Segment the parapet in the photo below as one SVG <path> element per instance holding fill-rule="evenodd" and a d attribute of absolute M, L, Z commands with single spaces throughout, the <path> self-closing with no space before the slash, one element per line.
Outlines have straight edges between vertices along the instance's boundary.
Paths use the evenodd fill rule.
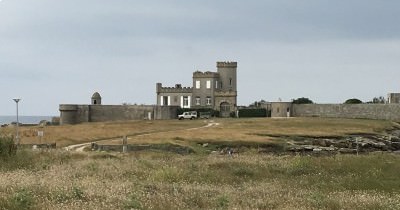
<path fill-rule="evenodd" d="M 182 87 L 182 85 L 180 84 L 176 84 L 175 87 L 163 87 L 161 83 L 157 83 L 156 85 L 157 93 L 190 93 L 192 92 L 192 88 L 190 87 Z"/>
<path fill-rule="evenodd" d="M 200 71 L 195 71 L 197 72 L 193 72 L 193 78 L 215 78 L 219 77 L 219 73 L 215 72 L 208 71 L 204 72 Z"/>
<path fill-rule="evenodd" d="M 237 62 L 229 61 L 225 61 L 223 62 L 217 62 L 217 68 L 236 68 L 237 66 Z"/>
<path fill-rule="evenodd" d="M 59 107 L 59 111 L 77 111 L 78 109 L 78 105 L 74 104 L 60 104 Z"/>

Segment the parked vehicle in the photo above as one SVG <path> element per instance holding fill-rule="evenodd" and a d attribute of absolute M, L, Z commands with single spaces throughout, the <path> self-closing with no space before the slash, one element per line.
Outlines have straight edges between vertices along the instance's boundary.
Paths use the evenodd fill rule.
<path fill-rule="evenodd" d="M 189 112 L 184 112 L 183 114 L 179 115 L 178 114 L 178 118 L 179 120 L 188 119 L 192 120 L 197 118 L 197 111 L 191 111 Z"/>

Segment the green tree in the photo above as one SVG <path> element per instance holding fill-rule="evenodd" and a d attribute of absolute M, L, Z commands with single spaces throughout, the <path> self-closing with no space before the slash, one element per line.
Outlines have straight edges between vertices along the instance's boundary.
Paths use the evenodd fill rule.
<path fill-rule="evenodd" d="M 301 98 L 295 99 L 292 100 L 292 103 L 295 104 L 313 104 L 314 102 L 308 98 L 302 97 Z"/>
<path fill-rule="evenodd" d="M 361 100 L 354 98 L 350 99 L 349 99 L 344 102 L 344 104 L 359 104 L 363 103 Z"/>
<path fill-rule="evenodd" d="M 377 104 L 384 104 L 386 100 L 385 99 L 383 96 L 378 96 L 380 97 L 374 97 L 372 101 L 372 103 Z"/>

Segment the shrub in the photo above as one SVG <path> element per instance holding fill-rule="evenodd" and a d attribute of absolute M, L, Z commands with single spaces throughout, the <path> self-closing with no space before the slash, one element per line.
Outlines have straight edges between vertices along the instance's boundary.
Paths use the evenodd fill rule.
<path fill-rule="evenodd" d="M 350 99 L 349 99 L 344 102 L 344 104 L 360 104 L 363 102 L 361 100 L 354 98 Z"/>
<path fill-rule="evenodd" d="M 301 98 L 295 99 L 293 99 L 292 103 L 295 104 L 313 104 L 313 101 L 308 98 L 302 97 Z"/>
<path fill-rule="evenodd" d="M 17 209 L 32 209 L 34 204 L 34 200 L 33 196 L 31 192 L 25 189 L 21 189 L 14 195 L 12 201 L 13 205 L 11 205 Z"/>
<path fill-rule="evenodd" d="M 264 108 L 256 108 L 254 109 L 240 109 L 239 112 L 239 117 L 267 117 L 267 110 Z"/>
<path fill-rule="evenodd" d="M 11 156 L 16 154 L 16 145 L 14 143 L 13 139 L 10 137 L 1 137 L 0 135 L 0 157 L 3 158 L 7 158 Z"/>

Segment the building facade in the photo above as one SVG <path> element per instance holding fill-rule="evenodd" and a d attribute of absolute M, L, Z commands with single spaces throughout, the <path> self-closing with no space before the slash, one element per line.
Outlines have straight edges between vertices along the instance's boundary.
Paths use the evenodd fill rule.
<path fill-rule="evenodd" d="M 387 99 L 387 103 L 392 104 L 399 104 L 400 102 L 400 93 L 389 93 Z"/>
<path fill-rule="evenodd" d="M 194 72 L 192 79 L 193 83 L 192 87 L 183 87 L 179 84 L 176 84 L 175 87 L 163 87 L 161 83 L 156 83 L 157 105 L 162 106 L 179 106 L 182 108 L 210 108 L 219 111 L 221 117 L 228 117 L 237 110 L 237 62 L 217 62 L 217 71 L 215 72 L 205 71 L 207 72 L 198 71 Z"/>

